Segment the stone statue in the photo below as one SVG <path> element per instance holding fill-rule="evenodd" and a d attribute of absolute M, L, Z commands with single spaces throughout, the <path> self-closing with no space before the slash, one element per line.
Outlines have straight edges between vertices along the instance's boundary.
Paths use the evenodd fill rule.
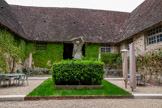
<path fill-rule="evenodd" d="M 75 58 L 73 59 L 82 59 L 82 48 L 84 44 L 84 42 L 83 37 L 79 37 L 71 39 L 74 45 L 73 51 L 73 55 L 71 55 Z"/>

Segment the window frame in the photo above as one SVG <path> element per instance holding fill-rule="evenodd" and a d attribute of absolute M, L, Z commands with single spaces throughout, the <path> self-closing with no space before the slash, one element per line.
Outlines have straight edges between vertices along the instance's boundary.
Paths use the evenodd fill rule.
<path fill-rule="evenodd" d="M 101 53 L 112 54 L 112 49 L 110 45 L 105 44 L 101 44 L 100 49 L 100 51 Z M 103 49 L 106 51 L 102 52 L 102 50 Z M 108 53 L 107 51 L 108 48 Z"/>
<path fill-rule="evenodd" d="M 147 31 L 147 45 L 151 45 L 155 44 L 160 43 L 162 42 L 161 37 L 162 39 L 162 25 L 159 25 Z M 158 37 L 159 35 L 159 38 Z M 158 41 L 159 40 L 159 43 Z"/>
<path fill-rule="evenodd" d="M 44 44 L 40 43 L 42 44 L 39 43 L 37 44 L 36 45 L 36 50 L 47 50 L 47 44 Z"/>
<path fill-rule="evenodd" d="M 161 32 L 148 36 L 147 37 L 147 45 L 151 45 L 155 44 L 160 43 L 162 42 L 161 40 L 162 36 L 161 38 L 162 34 L 162 32 Z M 157 38 L 159 35 L 159 41 L 158 43 L 158 38 Z M 151 44 L 150 42 L 151 40 Z M 152 41 L 152 39 L 153 39 L 153 40 Z M 155 42 L 154 43 L 154 41 L 155 41 Z"/>

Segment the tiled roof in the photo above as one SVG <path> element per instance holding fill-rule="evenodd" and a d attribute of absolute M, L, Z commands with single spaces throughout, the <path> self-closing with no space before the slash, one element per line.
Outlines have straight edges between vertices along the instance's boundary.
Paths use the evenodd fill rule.
<path fill-rule="evenodd" d="M 14 32 L 20 36 L 24 38 L 25 38 L 25 34 L 24 34 L 23 30 L 19 24 L 15 16 L 11 11 L 11 9 L 9 5 L 3 0 L 0 0 L 0 24 L 8 28 L 9 29 L 13 32 Z"/>
<path fill-rule="evenodd" d="M 146 0 L 140 5 L 131 13 L 120 12 L 112 11 L 97 10 L 87 9 L 65 8 L 40 7 L 30 7 L 26 6 L 8 5 L 4 0 L 0 0 L 0 24 L 4 25 L 16 33 L 28 40 L 34 41 L 57 42 L 69 42 L 73 38 L 82 36 L 85 42 L 94 43 L 117 43 L 122 41 L 156 24 L 162 21 L 162 0 Z"/>
<path fill-rule="evenodd" d="M 81 36 L 84 38 L 85 42 L 96 43 L 102 43 L 113 42 L 114 38 L 117 34 L 118 31 L 121 26 L 125 21 L 129 14 L 124 12 L 107 11 L 99 10 L 84 9 L 66 8 L 55 8 L 35 7 L 15 6 L 11 6 L 11 7 L 19 22 L 27 35 L 27 38 L 31 40 L 43 41 L 54 42 L 67 42 L 72 40 L 70 39 Z"/>
<path fill-rule="evenodd" d="M 145 0 L 142 4 L 137 7 L 129 16 L 129 17 L 124 24 L 122 28 L 123 29 L 123 33 L 120 35 L 121 39 L 122 40 L 123 40 L 138 33 L 151 26 L 162 21 L 162 0 Z"/>

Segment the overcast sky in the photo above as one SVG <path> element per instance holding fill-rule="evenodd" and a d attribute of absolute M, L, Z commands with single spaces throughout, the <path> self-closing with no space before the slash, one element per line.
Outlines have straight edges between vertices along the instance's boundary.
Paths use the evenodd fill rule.
<path fill-rule="evenodd" d="M 29 6 L 33 6 L 50 7 L 63 7 L 76 8 L 80 8 L 97 9 L 107 10 L 120 11 L 129 12 L 133 11 L 136 7 L 144 1 L 145 0 L 5 0 L 10 4 L 20 5 Z"/>

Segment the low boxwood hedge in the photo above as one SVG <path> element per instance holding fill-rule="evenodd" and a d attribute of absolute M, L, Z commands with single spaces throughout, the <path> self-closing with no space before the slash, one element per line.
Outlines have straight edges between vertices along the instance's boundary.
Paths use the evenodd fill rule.
<path fill-rule="evenodd" d="M 102 62 L 97 61 L 81 60 L 65 60 L 58 63 L 54 63 L 53 65 L 52 74 L 53 80 L 56 86 L 57 85 L 100 85 L 103 78 L 104 71 L 103 70 L 104 63 Z"/>

